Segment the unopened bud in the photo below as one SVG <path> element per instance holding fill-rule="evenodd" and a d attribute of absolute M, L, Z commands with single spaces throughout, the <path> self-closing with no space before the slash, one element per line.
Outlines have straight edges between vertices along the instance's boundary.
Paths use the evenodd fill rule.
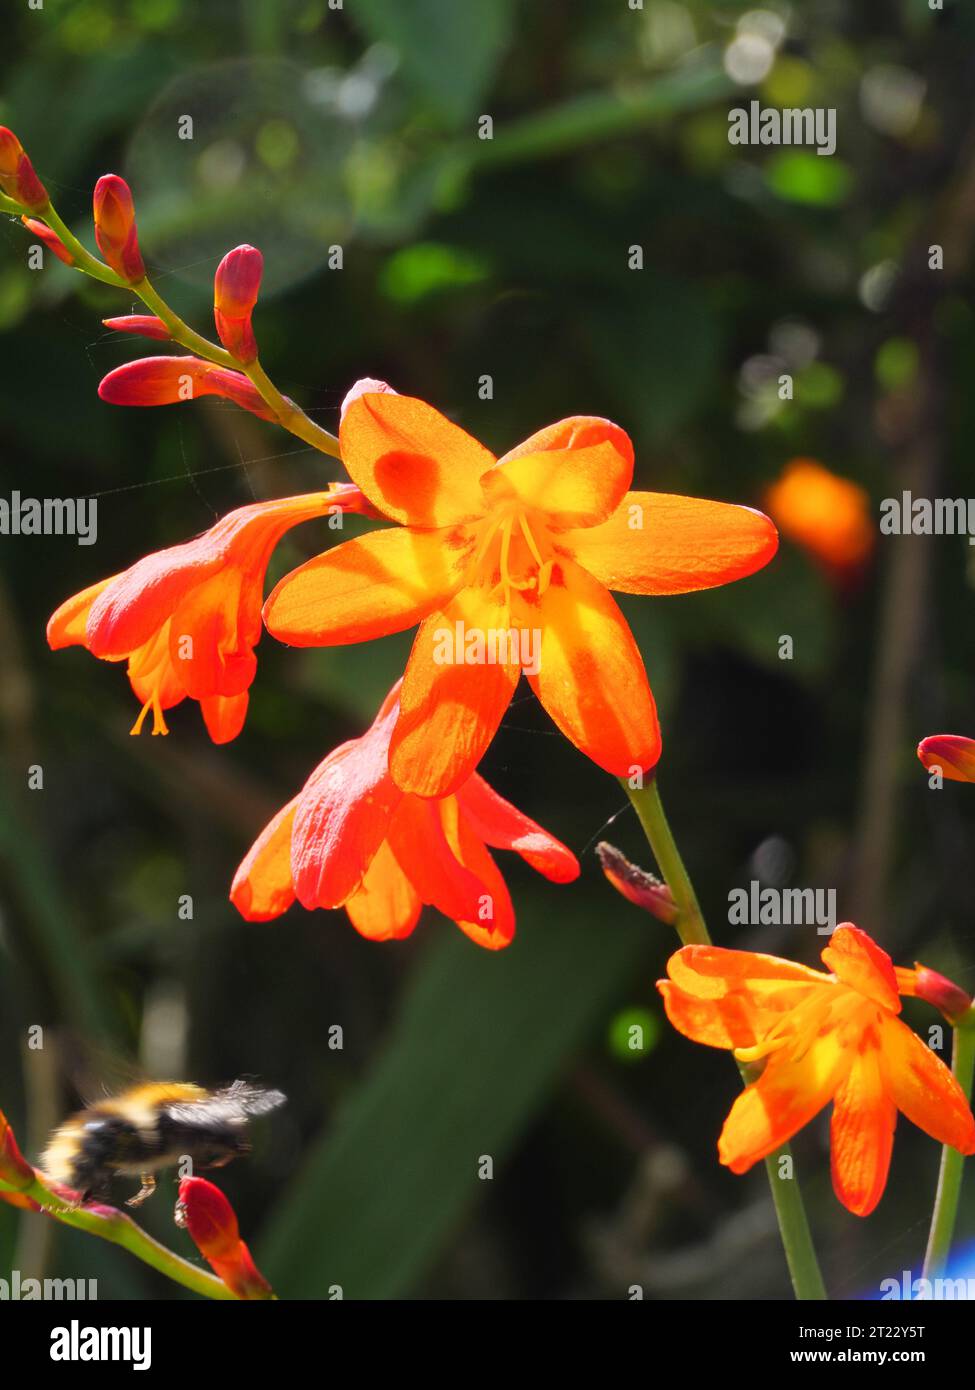
<path fill-rule="evenodd" d="M 223 258 L 215 274 L 214 289 L 214 313 L 217 330 L 224 347 L 239 361 L 247 365 L 258 357 L 257 343 L 252 330 L 251 316 L 258 297 L 263 269 L 263 258 L 261 252 L 252 246 L 245 244 L 234 249 Z"/>
<path fill-rule="evenodd" d="M 605 876 L 611 885 L 626 899 L 669 925 L 676 924 L 679 912 L 669 886 L 653 875 L 630 862 L 616 847 L 606 842 L 600 842 L 596 847 L 596 852 Z"/>
<path fill-rule="evenodd" d="M 21 206 L 34 210 L 44 207 L 48 201 L 47 191 L 37 176 L 29 159 L 15 134 L 6 127 L 0 127 L 0 190 Z"/>
<path fill-rule="evenodd" d="M 131 191 L 126 181 L 113 173 L 101 177 L 95 186 L 93 204 L 96 242 L 107 264 L 120 276 L 131 283 L 137 283 L 145 277 L 145 267 L 138 244 L 134 204 Z"/>

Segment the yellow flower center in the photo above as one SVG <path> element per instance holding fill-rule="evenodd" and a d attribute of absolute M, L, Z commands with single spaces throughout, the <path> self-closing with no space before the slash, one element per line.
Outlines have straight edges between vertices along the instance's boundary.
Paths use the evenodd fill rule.
<path fill-rule="evenodd" d="M 755 1046 L 735 1049 L 734 1057 L 745 1064 L 755 1062 L 788 1048 L 788 1060 L 794 1063 L 801 1061 L 818 1038 L 827 1032 L 841 1030 L 841 1044 L 849 1033 L 861 1034 L 869 1023 L 862 1015 L 880 1011 L 856 991 L 830 982 L 814 989 L 798 1007 L 786 1011 L 765 1036 Z"/>
<path fill-rule="evenodd" d="M 486 589 L 492 595 L 500 591 L 505 608 L 510 609 L 512 591 L 543 596 L 550 584 L 555 560 L 542 516 L 536 512 L 531 514 L 518 503 L 509 502 L 495 509 L 481 522 L 468 574 L 468 585 Z"/>

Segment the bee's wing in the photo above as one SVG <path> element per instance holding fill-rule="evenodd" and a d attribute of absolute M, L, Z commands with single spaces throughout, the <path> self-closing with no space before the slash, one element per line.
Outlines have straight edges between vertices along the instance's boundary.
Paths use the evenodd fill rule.
<path fill-rule="evenodd" d="M 286 1098 L 280 1091 L 264 1089 L 239 1081 L 200 1100 L 174 1103 L 166 1106 L 169 1115 L 176 1121 L 187 1126 L 210 1126 L 216 1124 L 244 1124 L 249 1118 L 265 1114 L 285 1104 Z"/>

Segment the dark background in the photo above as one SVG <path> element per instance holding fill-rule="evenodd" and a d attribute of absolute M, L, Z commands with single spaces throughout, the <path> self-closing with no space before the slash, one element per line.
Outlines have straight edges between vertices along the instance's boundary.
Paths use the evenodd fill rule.
<path fill-rule="evenodd" d="M 547 422 L 576 412 L 609 415 L 634 437 L 638 486 L 758 504 L 790 458 L 809 456 L 867 489 L 871 518 L 888 495 L 968 496 L 975 337 L 968 252 L 975 216 L 974 13 L 954 0 L 785 5 L 621 0 L 349 0 L 336 12 L 323 0 L 45 0 L 43 10 L 6 6 L 0 120 L 17 131 L 62 214 L 91 246 L 90 189 L 101 172 L 121 172 L 134 186 L 142 247 L 158 290 L 209 335 L 212 272 L 224 250 L 248 240 L 264 250 L 267 276 L 255 322 L 270 376 L 329 429 L 353 380 L 369 374 L 431 401 L 500 453 Z M 213 748 L 190 701 L 171 713 L 169 739 L 128 738 L 137 707 L 121 669 L 45 645 L 44 621 L 63 598 L 250 500 L 320 487 L 340 466 L 224 402 L 127 411 L 97 400 L 100 376 L 145 347 L 102 330 L 100 318 L 139 307 L 55 262 L 29 272 L 24 228 L 0 224 L 0 444 L 6 495 L 99 496 L 97 546 L 57 537 L 0 538 L 0 724 L 6 752 L 0 803 L 0 1102 L 32 1157 L 68 1108 L 143 1071 L 215 1084 L 248 1074 L 287 1091 L 290 1105 L 259 1132 L 254 1156 L 219 1175 L 253 1249 L 282 1296 L 498 1298 L 621 1298 L 637 1282 L 649 1297 L 787 1297 L 788 1284 L 761 1169 L 737 1179 L 718 1167 L 714 1142 L 737 1087 L 731 1062 L 672 1033 L 652 987 L 675 943 L 669 930 L 617 898 L 599 873 L 592 846 L 602 835 L 649 863 L 621 789 L 558 736 L 523 685 L 482 768 L 494 785 L 571 845 L 585 866 L 580 884 L 558 889 L 504 856 L 519 916 L 515 944 L 495 957 L 430 911 L 406 944 L 361 941 L 342 914 L 292 912 L 274 926 L 244 925 L 226 900 L 229 879 L 256 832 L 332 746 L 362 729 L 405 661 L 410 635 L 329 652 L 289 651 L 264 638 L 248 723 L 235 744 Z M 916 957 L 975 986 L 970 864 L 974 789 L 931 790 L 912 749 L 924 734 L 972 733 L 972 552 L 964 538 L 878 537 L 872 561 L 844 584 L 788 539 L 766 572 L 714 594 L 623 601 L 646 658 L 665 732 L 660 788 L 716 939 L 815 961 L 823 943 L 812 928 L 730 928 L 727 893 L 750 881 L 824 887 L 904 965 Z M 827 1283 L 838 1297 L 867 1293 L 919 1259 L 936 1178 L 938 1147 L 902 1121 L 888 1193 L 874 1217 L 858 1222 L 831 1195 L 825 1116 L 795 1144 Z M 117 1249 L 0 1206 L 0 1268 L 98 1279 L 100 1296 L 184 1296 Z M 756 97 L 766 105 L 837 108 L 837 153 L 729 146 L 728 111 Z M 275 555 L 271 578 L 335 539 L 315 522 L 291 533 Z M 172 1228 L 169 1178 L 142 1215 L 152 1231 L 189 1256 L 189 1238 Z M 647 1026 L 644 1054 L 625 1048 L 630 1021 Z M 796 398 L 780 403 L 774 383 L 792 372 Z M 928 270 L 930 244 L 945 246 L 945 270 Z M 44 1049 L 26 1049 L 28 1025 L 44 1026 Z M 27 791 L 29 765 L 43 766 L 44 790 Z M 971 1184 L 960 1234 L 975 1235 Z M 193 141 L 175 138 L 181 115 L 194 117 Z M 178 919 L 179 895 L 193 895 L 193 921 Z M 478 1179 L 479 1156 L 494 1157 L 493 1182 Z M 476 138 L 481 115 L 493 116 L 494 140 Z M 780 635 L 794 637 L 794 660 L 779 660 Z"/>

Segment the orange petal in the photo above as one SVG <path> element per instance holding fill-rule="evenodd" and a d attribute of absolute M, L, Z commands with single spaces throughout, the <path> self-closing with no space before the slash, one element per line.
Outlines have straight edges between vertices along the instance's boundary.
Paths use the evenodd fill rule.
<path fill-rule="evenodd" d="M 307 909 L 342 907 L 357 888 L 387 834 L 391 817 L 403 796 L 387 772 L 389 738 L 396 716 L 395 704 L 380 716 L 365 735 L 338 748 L 315 770 L 299 796 L 292 840 L 292 870 L 297 898 Z"/>
<path fill-rule="evenodd" d="M 460 863 L 474 875 L 481 887 L 477 917 L 471 920 L 459 919 L 456 924 L 476 943 L 489 949 L 499 949 L 510 943 L 515 933 L 515 914 L 506 883 L 491 855 L 461 812 L 456 797 L 438 803 L 440 818 L 448 844 Z"/>
<path fill-rule="evenodd" d="M 881 1064 L 885 1086 L 897 1108 L 912 1122 L 940 1143 L 952 1145 L 966 1155 L 975 1152 L 975 1121 L 960 1085 L 944 1062 L 900 1020 L 887 1017 L 883 1023 Z"/>
<path fill-rule="evenodd" d="M 789 1060 L 788 1048 L 773 1054 L 760 1078 L 738 1097 L 725 1123 L 718 1145 L 720 1161 L 737 1173 L 742 1173 L 786 1142 L 825 1107 L 851 1068 L 853 1053 L 840 1046 L 836 1034 L 831 1032 L 816 1039 L 799 1061 Z"/>
<path fill-rule="evenodd" d="M 549 427 L 506 455 L 480 482 L 491 504 L 515 498 L 524 506 L 546 512 L 549 524 L 555 528 L 590 527 L 607 518 L 619 506 L 632 480 L 633 452 L 631 441 L 620 428 L 605 420 L 578 416 Z"/>
<path fill-rule="evenodd" d="M 258 665 L 252 646 L 260 639 L 260 590 L 251 577 L 231 565 L 190 589 L 175 608 L 170 628 L 170 656 L 186 690 L 192 698 L 201 700 L 213 696 L 236 696 L 246 691 L 253 681 Z M 243 594 L 250 589 L 249 601 Z"/>
<path fill-rule="evenodd" d="M 922 764 L 929 770 L 938 769 L 944 779 L 971 782 L 975 781 L 975 740 L 960 735 L 942 734 L 927 737 L 918 745 L 917 752 Z"/>
<path fill-rule="evenodd" d="M 249 701 L 249 693 L 245 691 L 240 694 L 231 696 L 218 695 L 201 698 L 200 702 L 203 718 L 211 738 L 215 744 L 222 745 L 235 739 L 240 732 L 246 719 Z"/>
<path fill-rule="evenodd" d="M 755 1046 L 759 1039 L 754 1020 L 755 1015 L 746 997 L 736 993 L 724 999 L 702 999 L 686 992 L 668 980 L 658 981 L 657 986 L 663 998 L 668 1019 L 680 1033 L 698 1043 L 718 1048 L 731 1049 Z"/>
<path fill-rule="evenodd" d="M 485 508 L 478 479 L 496 460 L 484 446 L 423 401 L 399 394 L 366 392 L 351 400 L 340 424 L 341 456 L 351 478 L 383 513 L 397 521 L 423 527 L 443 527 L 480 516 Z"/>
<path fill-rule="evenodd" d="M 824 963 L 842 982 L 894 1013 L 900 1013 L 901 1007 L 897 979 L 891 959 L 865 932 L 849 923 L 843 923 L 836 928 L 830 938 L 830 944 L 821 952 Z"/>
<path fill-rule="evenodd" d="M 279 811 L 260 834 L 240 865 L 234 877 L 229 896 L 231 901 L 245 919 L 251 921 L 266 921 L 278 917 L 290 907 L 295 898 L 291 869 L 291 838 L 297 797 Z"/>
<path fill-rule="evenodd" d="M 47 622 L 47 639 L 50 647 L 55 651 L 71 645 L 87 646 L 87 622 L 92 605 L 107 586 L 120 577 L 116 575 L 95 583 L 62 603 Z"/>
<path fill-rule="evenodd" d="M 482 589 L 462 589 L 444 609 L 427 617 L 418 631 L 407 666 L 400 697 L 400 716 L 390 747 L 390 770 L 399 787 L 420 796 L 441 797 L 456 791 L 468 779 L 490 743 L 509 704 L 520 674 L 517 660 L 479 663 L 440 660 L 447 647 L 454 656 L 464 656 L 449 641 L 460 623 L 462 635 L 507 628 L 507 608 L 487 596 Z M 498 656 L 512 655 L 499 649 Z"/>
<path fill-rule="evenodd" d="M 569 849 L 491 788 L 476 772 L 456 793 L 465 818 L 481 840 L 492 847 L 515 851 L 532 867 L 552 881 L 560 883 L 572 882 L 579 876 L 580 868 L 575 856 Z"/>
<path fill-rule="evenodd" d="M 681 948 L 670 957 L 667 966 L 669 976 L 679 987 L 702 999 L 725 997 L 730 991 L 744 989 L 764 999 L 771 986 L 800 984 L 821 986 L 829 983 L 829 977 L 822 972 L 792 961 L 762 953 L 703 945 L 689 945 Z"/>
<path fill-rule="evenodd" d="M 831 1125 L 831 1164 L 834 1189 L 838 1198 L 848 1210 L 859 1216 L 869 1215 L 877 1206 L 886 1185 L 892 1150 L 897 1111 L 883 1084 L 878 1048 L 868 1044 L 856 1055 L 849 1073 L 836 1092 Z"/>
<path fill-rule="evenodd" d="M 391 820 L 388 839 L 391 850 L 423 902 L 434 907 L 455 922 L 477 921 L 486 889 L 481 880 L 462 863 L 446 837 L 440 812 L 441 802 L 411 796 L 403 797 Z"/>
<path fill-rule="evenodd" d="M 405 938 L 411 934 L 419 918 L 422 905 L 421 900 L 387 844 L 383 842 L 375 854 L 358 888 L 345 903 L 345 909 L 353 926 L 363 936 L 372 940 L 384 940 Z"/>
<path fill-rule="evenodd" d="M 462 528 L 428 531 L 394 527 L 375 531 L 336 547 L 312 559 L 280 580 L 263 607 L 266 627 L 277 639 L 295 646 L 323 646 L 369 640 L 408 628 L 448 600 L 462 582 L 466 559 L 473 541 Z"/>
<path fill-rule="evenodd" d="M 550 587 L 536 603 L 524 602 L 524 610 L 535 613 L 541 633 L 539 672 L 527 677 L 551 718 L 571 742 L 601 767 L 617 776 L 629 776 L 634 768 L 649 769 L 660 757 L 661 743 L 656 711 L 640 652 L 620 610 L 602 584 L 573 562 L 562 558 L 555 567 Z"/>
<path fill-rule="evenodd" d="M 706 589 L 746 577 L 766 565 L 778 549 L 778 537 L 774 525 L 763 513 L 741 506 L 675 495 L 634 491 L 627 494 L 614 514 L 598 526 L 569 533 L 561 539 L 570 548 L 576 560 L 609 589 L 630 593 L 666 595 Z"/>

